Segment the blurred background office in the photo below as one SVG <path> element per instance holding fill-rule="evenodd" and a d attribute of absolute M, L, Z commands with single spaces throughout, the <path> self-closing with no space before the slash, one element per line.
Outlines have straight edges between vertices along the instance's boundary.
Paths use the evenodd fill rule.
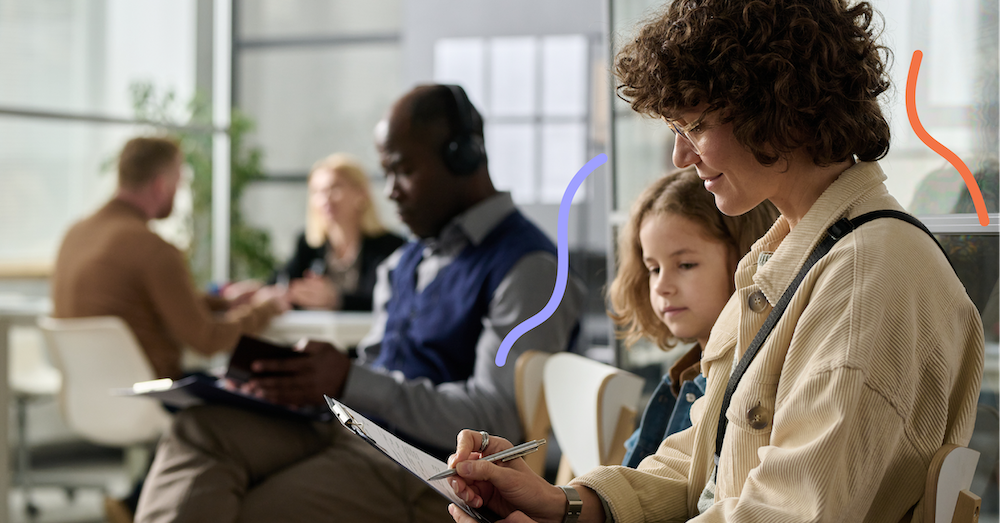
<path fill-rule="evenodd" d="M 291 255 L 306 212 L 309 170 L 315 160 L 338 150 L 354 155 L 369 174 L 377 212 L 391 231 L 407 234 L 385 197 L 372 131 L 393 100 L 418 82 L 461 83 L 484 117 L 491 176 L 499 190 L 509 190 L 526 215 L 555 238 L 558 204 L 569 179 L 592 156 L 605 152 L 611 160 L 592 174 L 576 197 L 569 219 L 570 264 L 590 287 L 580 352 L 645 376 L 650 389 L 684 346 L 666 354 L 651 346 L 620 350 L 604 312 L 603 287 L 613 276 L 613 239 L 633 199 L 650 181 L 671 168 L 672 133 L 660 122 L 640 117 L 614 96 L 608 68 L 615 46 L 662 2 L 651 0 L 0 0 L 0 357 L 0 376 L 5 376 L 45 347 L 33 318 L 47 311 L 48 279 L 65 228 L 107 201 L 115 186 L 114 158 L 127 137 L 166 130 L 180 136 L 188 164 L 172 218 L 154 224 L 157 231 L 188 254 L 198 286 L 266 276 Z M 976 432 L 993 449 L 976 481 L 989 482 L 982 519 L 996 521 L 996 402 L 998 386 L 998 46 L 997 3 L 993 0 L 873 0 L 885 16 L 886 36 L 896 55 L 892 71 L 896 92 L 885 101 L 894 132 L 891 153 L 882 163 L 891 193 L 938 234 L 983 316 L 987 348 L 981 419 L 992 422 Z M 100 496 L 83 487 L 71 502 L 63 489 L 42 486 L 53 475 L 121 493 L 129 481 L 120 471 L 121 451 L 83 443 L 62 421 L 54 401 L 26 401 L 26 443 L 31 451 L 40 521 L 101 521 Z M 976 175 L 992 221 L 981 227 L 958 172 L 921 142 L 910 128 L 903 100 L 912 51 L 925 53 L 915 98 L 922 123 L 932 135 L 960 156 Z M 0 456 L 0 502 L 0 518 L 27 519 L 19 481 L 8 473 L 16 454 Z M 0 437 L 14 450 L 19 443 L 16 401 L 30 396 L 0 386 L 0 421 Z"/>

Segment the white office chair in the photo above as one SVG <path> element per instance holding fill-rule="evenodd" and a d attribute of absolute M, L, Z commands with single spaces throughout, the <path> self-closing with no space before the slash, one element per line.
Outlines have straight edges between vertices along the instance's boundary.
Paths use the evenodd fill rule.
<path fill-rule="evenodd" d="M 980 453 L 969 448 L 955 445 L 943 445 L 932 458 L 928 473 L 924 501 L 925 514 L 923 519 L 929 523 L 974 523 L 978 521 L 981 499 L 970 490 Z"/>
<path fill-rule="evenodd" d="M 985 499 L 995 497 L 996 493 L 991 488 L 996 486 L 992 478 L 996 477 L 1000 452 L 1000 414 L 995 407 L 980 402 L 977 406 L 977 412 L 974 431 L 967 447 L 980 453 L 978 464 L 969 490 Z"/>
<path fill-rule="evenodd" d="M 601 465 L 620 464 L 625 452 L 623 444 L 633 430 L 644 379 L 629 372 L 571 353 L 556 353 L 547 360 L 544 371 L 544 390 L 553 432 L 563 453 L 563 460 L 556 482 L 563 485 L 575 476 Z"/>
<path fill-rule="evenodd" d="M 545 352 L 529 350 L 521 354 L 515 362 L 515 393 L 517 407 L 525 441 L 547 438 L 551 427 L 543 386 L 544 367 L 551 354 Z M 537 452 L 523 457 L 528 466 L 539 475 L 544 475 L 545 463 L 545 452 Z"/>
<path fill-rule="evenodd" d="M 70 319 L 39 318 L 38 322 L 52 352 L 54 362 L 63 375 L 63 386 L 59 396 L 61 410 L 68 427 L 82 437 L 94 443 L 111 446 L 126 447 L 154 442 L 169 425 L 171 418 L 158 402 L 146 398 L 118 397 L 111 394 L 111 389 L 131 387 L 135 382 L 157 378 L 132 332 L 121 318 L 108 316 Z"/>

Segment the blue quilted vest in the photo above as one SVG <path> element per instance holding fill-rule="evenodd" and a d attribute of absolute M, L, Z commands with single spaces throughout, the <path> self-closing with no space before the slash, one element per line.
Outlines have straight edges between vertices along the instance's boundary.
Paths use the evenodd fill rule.
<path fill-rule="evenodd" d="M 476 344 L 483 329 L 482 322 L 496 288 L 509 271 L 523 256 L 532 252 L 543 251 L 556 254 L 555 246 L 542 232 L 519 212 L 515 210 L 487 235 L 478 246 L 470 244 L 420 292 L 416 291 L 418 265 L 422 258 L 423 245 L 417 241 L 406 245 L 398 265 L 390 274 L 392 296 L 387 305 L 387 319 L 380 352 L 373 366 L 401 372 L 409 379 L 428 378 L 435 384 L 468 379 L 473 374 Z M 551 287 L 537 291 L 551 293 Z"/>

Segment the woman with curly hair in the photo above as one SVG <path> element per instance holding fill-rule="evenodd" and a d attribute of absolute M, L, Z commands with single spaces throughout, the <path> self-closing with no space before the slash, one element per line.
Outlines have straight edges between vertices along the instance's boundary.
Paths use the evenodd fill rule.
<path fill-rule="evenodd" d="M 707 381 L 706 393 L 691 408 L 692 427 L 669 437 L 635 469 L 616 466 L 596 468 L 563 487 L 551 487 L 516 460 L 501 465 L 472 459 L 510 447 L 507 441 L 492 436 L 483 450 L 479 432 L 462 431 L 452 463 L 459 474 L 451 479 L 455 492 L 472 507 L 486 506 L 511 521 L 651 522 L 656 521 L 857 521 L 890 523 L 923 520 L 922 496 L 930 459 L 943 444 L 967 445 L 972 433 L 983 363 L 983 332 L 979 315 L 939 246 L 906 215 L 884 185 L 885 176 L 876 162 L 889 150 L 889 127 L 877 99 L 890 87 L 885 67 L 890 52 L 877 42 L 876 14 L 867 1 L 853 4 L 840 0 L 674 0 L 617 54 L 618 93 L 637 111 L 663 120 L 676 134 L 672 161 L 680 168 L 693 166 L 724 214 L 741 215 L 767 199 L 782 215 L 736 266 L 734 293 L 713 328 L 700 364 Z M 453 506 L 455 521 L 472 521 Z"/>

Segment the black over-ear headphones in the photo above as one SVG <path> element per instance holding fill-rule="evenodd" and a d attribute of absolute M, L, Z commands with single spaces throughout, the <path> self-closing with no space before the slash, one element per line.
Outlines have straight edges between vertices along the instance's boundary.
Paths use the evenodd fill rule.
<path fill-rule="evenodd" d="M 451 172 L 457 175 L 465 175 L 472 174 L 486 159 L 485 148 L 482 137 L 473 133 L 473 108 L 463 88 L 457 85 L 445 85 L 451 92 L 456 102 L 457 108 L 457 120 L 458 128 L 453 136 L 444 146 L 443 159 L 446 166 Z"/>

